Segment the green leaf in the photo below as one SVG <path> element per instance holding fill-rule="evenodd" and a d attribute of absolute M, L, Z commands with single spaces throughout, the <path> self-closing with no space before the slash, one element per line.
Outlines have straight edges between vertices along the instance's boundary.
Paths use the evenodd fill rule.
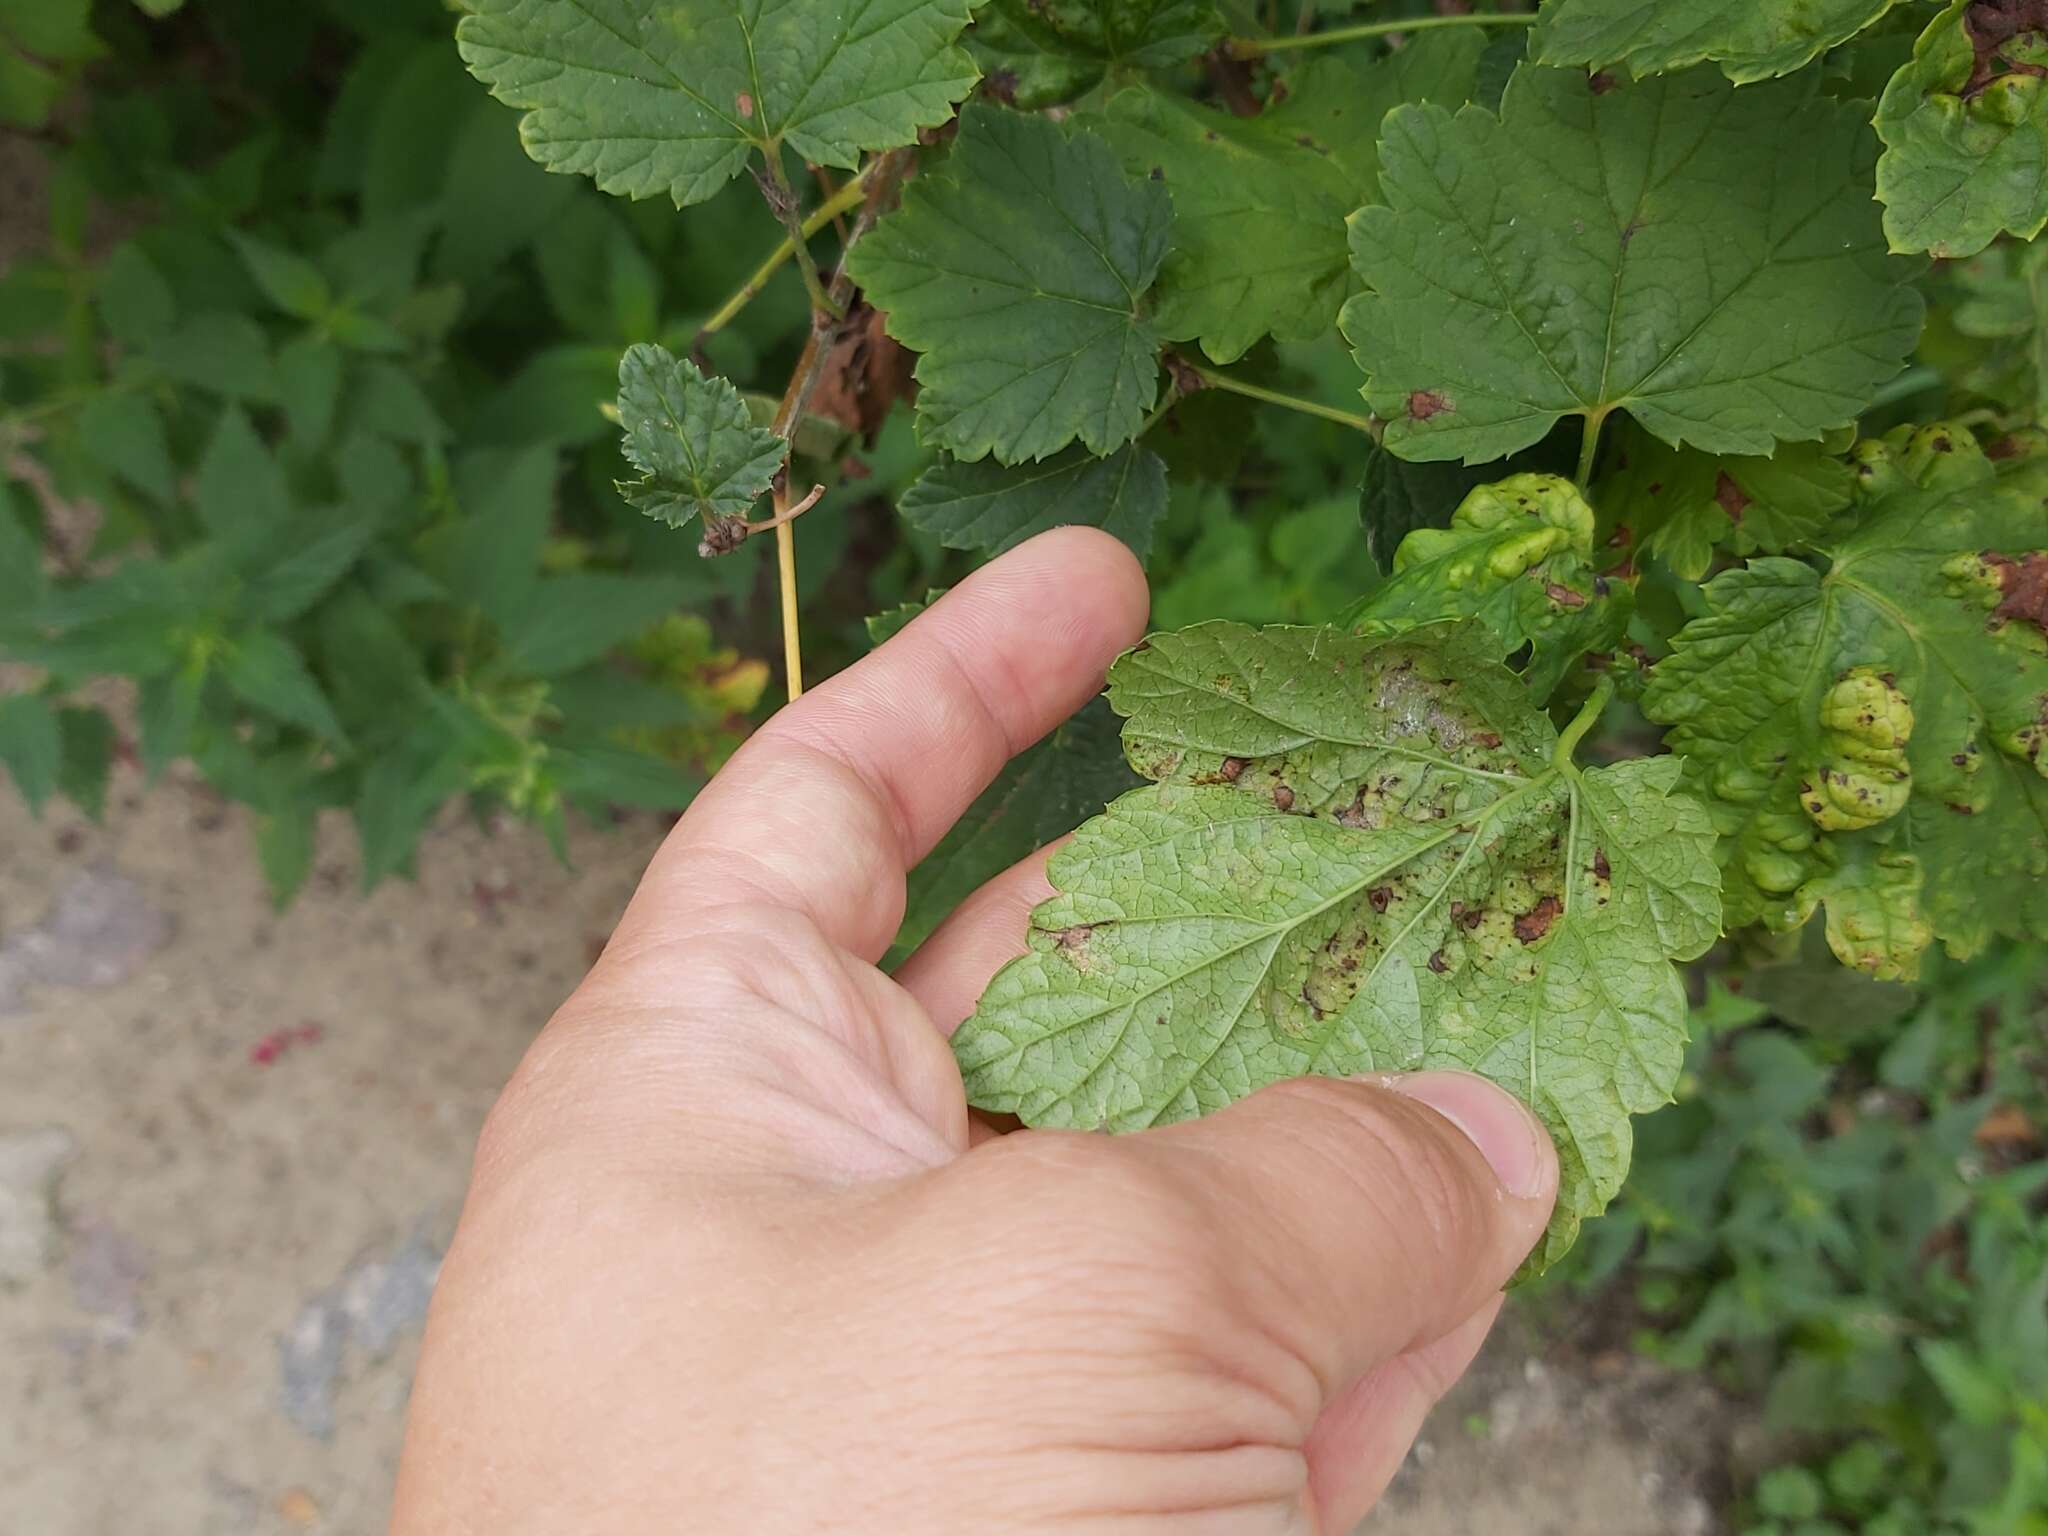
<path fill-rule="evenodd" d="M 1073 829 L 1137 782 L 1120 750 L 1116 719 L 1106 704 L 1098 699 L 1039 743 L 1013 759 L 910 876 L 905 915 L 892 952 L 892 962 L 907 957 L 956 907 L 986 882 Z"/>
<path fill-rule="evenodd" d="M 1687 1004 L 1673 961 L 1697 957 L 1721 931 L 1709 823 L 1697 804 L 1674 792 L 1679 763 L 1659 757 L 1591 771 L 1553 762 L 1558 739 L 1513 677 L 1488 659 L 1491 641 L 1462 630 L 1376 641 L 1319 629 L 1254 630 L 1220 622 L 1154 638 L 1112 669 L 1110 702 L 1131 717 L 1124 732 L 1132 763 L 1160 784 L 1125 795 L 1050 862 L 1056 895 L 1033 914 L 1029 953 L 1000 972 L 954 1041 L 971 1102 L 1043 1125 L 1129 1130 L 1211 1111 L 1282 1077 L 1459 1067 L 1484 1073 L 1533 1105 L 1557 1141 L 1563 1174 L 1558 1208 L 1532 1268 L 1553 1262 L 1618 1189 L 1631 1152 L 1629 1118 L 1666 1102 L 1681 1068 Z"/>
<path fill-rule="evenodd" d="M 113 758 L 118 738 L 111 719 L 99 709 L 66 707 L 57 712 L 62 746 L 59 788 L 90 820 L 97 822 L 103 820 Z"/>
<path fill-rule="evenodd" d="M 450 432 L 412 372 L 386 361 L 360 364 L 352 375 L 348 401 L 356 421 L 364 428 L 392 440 L 426 447 L 443 443 Z"/>
<path fill-rule="evenodd" d="M 331 741 L 340 742 L 346 737 L 319 685 L 296 648 L 274 632 L 259 629 L 246 631 L 220 653 L 220 674 L 238 697 L 259 711 Z"/>
<path fill-rule="evenodd" d="M 0 480 L 0 639 L 22 620 L 27 613 L 40 604 L 47 590 L 41 540 L 34 524 L 24 516 L 21 497 L 11 484 Z"/>
<path fill-rule="evenodd" d="M 1534 697 L 1546 700 L 1585 652 L 1611 646 L 1625 630 L 1629 612 L 1626 587 L 1612 586 L 1597 574 L 1593 558 L 1594 513 L 1572 482 L 1554 475 L 1522 474 L 1471 491 L 1445 528 L 1410 532 L 1396 552 L 1391 577 L 1348 616 L 1356 626 L 1425 624 L 1452 618 L 1475 617 L 1499 638 L 1501 655 L 1533 647 L 1525 676 Z"/>
<path fill-rule="evenodd" d="M 137 717 L 140 757 L 147 781 L 153 785 L 172 762 L 189 753 L 202 706 L 209 671 L 203 655 L 172 672 L 144 680 L 139 687 Z"/>
<path fill-rule="evenodd" d="M 703 783 L 703 774 L 658 756 L 596 742 L 552 746 L 548 760 L 562 794 L 595 807 L 616 805 L 655 810 L 679 810 L 687 806 Z"/>
<path fill-rule="evenodd" d="M 1385 443 L 1404 458 L 1486 460 L 1538 442 L 1560 418 L 1626 411 L 1660 439 L 1719 453 L 1762 454 L 1850 422 L 1899 366 L 1918 334 L 1922 301 L 1903 281 L 1910 268 L 1887 257 L 1869 193 L 1872 147 L 1859 111 L 1788 82 L 1740 89 L 1700 72 L 1597 91 L 1578 73 L 1524 66 L 1510 83 L 1499 119 L 1479 108 L 1399 107 L 1386 121 L 1381 149 L 1386 206 L 1365 208 L 1351 218 L 1353 259 L 1369 291 L 1346 306 L 1342 325 L 1370 379 L 1363 393 L 1386 422 Z"/>
<path fill-rule="evenodd" d="M 631 348 L 620 363 L 618 408 L 625 435 L 622 451 L 643 478 L 617 486 L 627 503 L 648 516 L 678 528 L 701 516 L 706 527 L 743 517 L 767 490 L 787 457 L 788 445 L 780 435 L 756 426 L 735 385 L 723 378 L 706 378 L 693 362 L 679 359 L 660 346 L 642 345 Z"/>
<path fill-rule="evenodd" d="M 1932 934 L 1958 958 L 1977 953 L 1996 936 L 2048 937 L 2048 661 L 2048 564 L 2040 508 L 2048 487 L 2048 462 L 2033 457 L 1992 464 L 1965 432 L 1938 425 L 1858 446 L 1858 520 L 1823 542 L 1828 572 L 1794 560 L 1764 557 L 1717 577 L 1706 589 L 1707 613 L 1686 626 L 1650 676 L 1644 711 L 1666 725 L 1718 827 L 1730 922 L 1790 931 L 1829 900 L 1852 900 L 1862 908 L 1852 924 L 1896 935 Z M 1830 912 L 1830 935 L 1843 962 L 1910 976 L 1913 960 L 1897 938 L 1873 951 L 1850 941 L 1851 916 Z M 1912 872 L 1886 853 L 1917 859 L 1921 884 L 1914 898 Z"/>
<path fill-rule="evenodd" d="M 572 671 L 609 651 L 688 602 L 694 589 L 690 583 L 670 579 L 575 573 L 545 579 L 533 589 L 530 609 L 505 637 L 507 663 L 520 671 L 540 678 Z"/>
<path fill-rule="evenodd" d="M 170 333 L 176 321 L 176 299 L 169 284 L 145 252 L 132 242 L 119 246 L 98 273 L 98 297 L 101 319 L 109 335 L 127 347 L 147 347 Z"/>
<path fill-rule="evenodd" d="M 1760 553 L 1779 554 L 1810 546 L 1850 503 L 1853 476 L 1845 463 L 1816 444 L 1787 444 L 1773 457 L 1716 458 L 1690 450 L 1673 449 L 1640 432 L 1631 433 L 1614 469 L 1594 488 L 1603 530 L 1615 531 L 1616 541 L 1664 560 L 1678 576 L 1689 581 L 1704 580 L 1719 548 L 1744 556 Z"/>
<path fill-rule="evenodd" d="M 1164 185 L 1127 180 L 1106 143 L 1085 133 L 1069 136 L 1049 120 L 973 105 L 962 114 L 959 137 L 947 162 L 910 182 L 899 210 L 881 221 L 852 254 L 853 272 L 874 304 L 888 315 L 888 334 L 924 355 L 917 364 L 919 429 L 923 440 L 967 461 L 993 454 L 1007 465 L 1049 457 L 1077 439 L 1102 456 L 1134 437 L 1157 395 L 1159 336 L 1144 313 L 1144 297 L 1165 256 L 1172 214 Z"/>
<path fill-rule="evenodd" d="M 1927 252 L 1938 257 L 1963 257 L 1979 252 L 2003 230 L 2029 240 L 2048 224 L 2048 104 L 2037 69 L 2048 60 L 2048 36 L 2021 30 L 2002 45 L 1987 36 L 1980 45 L 1970 21 L 1972 0 L 1953 0 L 1920 36 L 1910 61 L 1896 72 L 1879 102 L 1875 126 L 1886 147 L 1877 167 L 1877 193 L 1884 206 L 1884 228 L 1894 250 Z"/>
<path fill-rule="evenodd" d="M 1733 82 L 1748 83 L 1788 74 L 1804 67 L 1825 51 L 1849 40 L 1884 15 L 1899 0 L 1553 0 L 1541 10 L 1531 45 L 1533 56 L 1546 65 L 1579 65 L 1596 71 L 1624 63 L 1637 77 L 1680 70 L 1704 62 L 1717 62 Z"/>
<path fill-rule="evenodd" d="M 1100 130 L 1132 174 L 1162 179 L 1174 203 L 1173 242 L 1157 286 L 1156 330 L 1171 340 L 1197 339 L 1212 360 L 1230 363 L 1268 333 L 1282 340 L 1316 340 L 1327 334 L 1354 285 L 1342 221 L 1353 209 L 1378 197 L 1378 132 L 1386 111 L 1403 102 L 1428 100 L 1461 105 L 1471 93 L 1482 42 L 1475 29 L 1429 34 L 1365 69 L 1333 57 L 1315 61 L 1288 78 L 1288 91 L 1255 117 L 1240 117 L 1144 86 L 1113 97 Z"/>
<path fill-rule="evenodd" d="M 311 321 L 322 317 L 334 300 L 326 276 L 313 263 L 292 251 L 238 230 L 228 230 L 227 235 L 254 281 L 273 305 L 286 314 Z"/>
<path fill-rule="evenodd" d="M 456 29 L 463 60 L 501 102 L 527 111 L 520 133 L 529 153 L 549 170 L 589 174 L 603 191 L 638 199 L 667 192 L 679 207 L 705 200 L 740 172 L 752 149 L 786 145 L 808 162 L 852 169 L 863 151 L 894 148 L 947 121 L 976 78 L 972 62 L 955 42 L 969 19 L 967 0 L 872 0 L 827 11 L 803 0 L 478 0 Z"/>
<path fill-rule="evenodd" d="M 944 595 L 946 588 L 932 588 L 927 590 L 923 598 L 907 601 L 883 612 L 866 617 L 864 625 L 871 647 L 879 647 L 898 634 Z"/>
<path fill-rule="evenodd" d="M 342 519 L 330 527 L 301 527 L 301 536 L 291 540 L 281 557 L 252 578 L 243 601 L 246 613 L 267 624 L 284 624 L 302 615 L 331 590 L 360 559 L 380 530 L 374 516 L 329 513 Z"/>
<path fill-rule="evenodd" d="M 95 456 L 130 485 L 161 504 L 176 499 L 178 478 L 161 415 L 151 400 L 135 391 L 116 388 L 94 396 L 79 413 L 79 428 Z"/>
<path fill-rule="evenodd" d="M 21 693 L 0 697 L 0 765 L 5 765 L 32 814 L 39 814 L 43 805 L 57 791 L 62 759 L 62 743 L 57 716 L 47 699 L 38 694 Z"/>
<path fill-rule="evenodd" d="M 982 26 L 990 12 L 1010 30 L 1051 56 L 1092 64 L 1091 85 L 1107 68 L 1166 69 L 1194 58 L 1220 40 L 1225 26 L 1211 0 L 995 0 L 986 7 Z"/>
<path fill-rule="evenodd" d="M 1455 462 L 1410 462 L 1372 442 L 1367 448 L 1358 509 L 1371 555 L 1382 571 L 1390 571 L 1400 543 L 1416 530 L 1446 528 L 1465 497 L 1479 487 L 1517 473 L 1570 474 L 1574 466 L 1576 449 L 1563 434 L 1555 434 L 1543 443 L 1505 461 L 1472 467 Z"/>
<path fill-rule="evenodd" d="M 215 434 L 200 464 L 192 494 L 200 517 L 207 529 L 231 546 L 238 559 L 260 552 L 276 540 L 292 522 L 292 497 L 282 468 L 259 437 L 246 413 L 233 405 L 221 415 Z"/>
<path fill-rule="evenodd" d="M 289 906 L 312 871 L 317 841 L 317 807 L 311 800 L 294 799 L 257 817 L 254 830 L 258 857 L 275 908 L 281 912 Z"/>
<path fill-rule="evenodd" d="M 1125 541 L 1142 560 L 1150 551 L 1153 529 L 1167 506 L 1166 468 L 1157 456 L 1132 443 L 1103 460 L 1073 447 L 1037 465 L 1009 467 L 989 461 L 970 464 L 942 459 L 906 491 L 898 507 L 908 524 L 938 538 L 946 547 L 998 554 L 1034 535 L 1057 526 L 1081 524 L 1099 527 Z"/>
<path fill-rule="evenodd" d="M 167 376 L 229 399 L 265 404 L 278 400 L 278 387 L 266 336 L 258 323 L 242 315 L 211 313 L 194 316 L 151 348 L 151 361 Z"/>
<path fill-rule="evenodd" d="M 334 424 L 342 383 L 342 354 L 331 342 L 310 334 L 282 347 L 276 356 L 275 367 L 279 396 L 298 446 L 314 451 L 325 447 Z"/>

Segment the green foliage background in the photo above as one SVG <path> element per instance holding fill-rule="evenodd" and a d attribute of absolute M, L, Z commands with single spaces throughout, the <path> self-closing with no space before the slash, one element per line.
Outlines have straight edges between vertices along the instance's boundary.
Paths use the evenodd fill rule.
<path fill-rule="evenodd" d="M 770 212 L 743 169 L 758 162 L 793 219 L 843 188 L 865 152 L 923 141 L 920 172 L 851 258 L 852 276 L 884 311 L 792 432 L 789 484 L 824 486 L 796 541 L 812 671 L 848 662 L 980 561 L 1058 520 L 1104 525 L 1146 557 L 1159 627 L 1347 623 L 1364 635 L 1469 618 L 1534 741 L 1614 683 L 1623 701 L 1589 748 L 1599 763 L 1676 748 L 1718 835 L 1728 939 L 1686 975 L 1692 1034 L 1670 1108 L 1643 1121 L 1619 1203 L 1536 1288 L 1538 1304 L 1593 1292 L 1648 1353 L 1713 1374 L 1766 1417 L 1782 1464 L 1742 1470 L 1738 1515 L 1762 1536 L 2048 1533 L 2048 1012 L 2044 1012 L 2043 739 L 2025 712 L 2041 663 L 1948 604 L 2006 597 L 1982 551 L 2047 549 L 2048 292 L 2039 249 L 2048 34 L 2022 24 L 1991 66 L 1980 41 L 2029 0 L 1561 0 L 1463 5 L 1074 0 L 882 1 L 921 41 L 878 65 L 797 0 L 755 7 L 770 74 L 712 46 L 690 56 L 705 133 L 667 158 L 609 159 L 613 136 L 680 109 L 665 89 L 594 107 L 602 56 L 534 72 L 518 59 L 559 45 L 543 5 L 500 0 L 0 0 L 0 119 L 39 162 L 49 221 L 0 282 L 0 759 L 31 805 L 62 796 L 97 817 L 117 759 L 156 777 L 181 760 L 253 814 L 258 856 L 281 903 L 305 880 L 322 812 L 352 820 L 366 886 L 409 871 L 420 836 L 448 803 L 527 817 L 559 842 L 568 815 L 678 809 L 768 707 L 778 624 L 768 538 L 708 561 L 666 523 L 743 520 L 782 449 L 766 428 L 803 353 L 812 307 Z M 1081 821 L 1134 783 L 1100 703 L 1006 772 L 914 881 L 904 948 L 984 876 Z M 1132 760 L 1205 817 L 1297 762 L 1221 746 L 1201 763 L 1149 764 Z M 1476 488 L 1579 470 L 1528 511 Z M 813 241 L 829 272 L 859 199 Z M 1003 251 L 1027 253 L 1043 280 L 1018 290 Z M 1583 235 L 1614 216 L 1621 254 Z M 1270 1070 L 1295 1059 L 1281 1015 Z M 1330 841 L 1302 816 L 1275 835 Z"/>

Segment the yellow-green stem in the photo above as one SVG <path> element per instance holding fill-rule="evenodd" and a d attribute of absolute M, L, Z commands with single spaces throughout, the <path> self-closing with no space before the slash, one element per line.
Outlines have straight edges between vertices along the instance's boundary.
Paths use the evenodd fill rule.
<path fill-rule="evenodd" d="M 748 278 L 699 329 L 698 341 L 724 330 L 753 301 L 796 252 L 799 246 L 793 237 L 786 236 Z M 802 221 L 801 230 L 805 237 L 813 236 L 839 216 L 859 206 L 865 195 L 865 179 L 875 163 L 871 163 Z"/>
<path fill-rule="evenodd" d="M 1230 377 L 1207 366 L 1184 361 L 1186 367 L 1212 387 L 1342 424 L 1370 434 L 1374 428 L 1373 419 L 1365 415 L 1349 412 L 1298 396 L 1289 395 Z"/>

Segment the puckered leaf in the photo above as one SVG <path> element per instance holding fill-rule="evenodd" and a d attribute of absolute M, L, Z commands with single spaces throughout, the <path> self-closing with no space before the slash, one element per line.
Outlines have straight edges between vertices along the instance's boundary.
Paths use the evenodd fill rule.
<path fill-rule="evenodd" d="M 1534 57 L 1549 65 L 1580 65 L 1597 70 L 1624 63 L 1636 77 L 1668 72 L 1711 61 L 1739 84 L 1792 73 L 1875 22 L 1899 0 L 1553 0 L 1541 10 L 1532 44 Z"/>
<path fill-rule="evenodd" d="M 1908 268 L 1887 257 L 1869 190 L 1873 146 L 1859 111 L 1785 82 L 1741 89 L 1705 72 L 1597 89 L 1580 73 L 1523 66 L 1510 84 L 1499 119 L 1478 108 L 1401 107 L 1387 118 L 1381 148 L 1384 207 L 1365 207 L 1351 219 L 1353 259 L 1369 291 L 1347 304 L 1342 325 L 1370 379 L 1364 394 L 1387 423 L 1385 443 L 1404 458 L 1489 460 L 1539 440 L 1560 417 L 1626 411 L 1661 439 L 1720 453 L 1763 454 L 1852 421 L 1916 340 L 1922 303 L 1902 282 Z"/>
<path fill-rule="evenodd" d="M 982 884 L 1068 832 L 1137 782 L 1120 750 L 1116 718 L 1099 699 L 1010 763 L 910 876 L 905 914 L 892 955 L 900 959 L 922 942 L 957 907 Z"/>
<path fill-rule="evenodd" d="M 1068 135 L 1050 121 L 993 108 L 969 107 L 950 161 L 910 183 L 899 211 L 883 219 L 852 254 L 853 273 L 888 319 L 888 334 L 923 354 L 917 366 L 919 425 L 923 439 L 966 460 L 993 454 L 1006 465 L 1048 457 L 1077 439 L 1106 456 L 1134 436 L 1157 395 L 1159 338 L 1145 311 L 1145 296 L 1165 255 L 1172 214 L 1165 187 L 1126 178 L 1107 144 L 1087 134 Z"/>
<path fill-rule="evenodd" d="M 1685 627 L 1651 675 L 1643 707 L 1666 724 L 1719 828 L 1730 922 L 1797 928 L 1820 903 L 1848 903 L 1851 911 L 1830 910 L 1829 931 L 1840 959 L 1883 975 L 1911 976 L 1930 934 L 1963 957 L 1998 935 L 2048 937 L 2048 585 L 2048 533 L 2042 518 L 2048 459 L 1990 462 L 1964 431 L 1935 426 L 1858 447 L 1861 517 L 1848 532 L 1827 538 L 1828 572 L 1794 560 L 1763 557 L 1707 586 L 1708 613 Z"/>
<path fill-rule="evenodd" d="M 1564 1186 L 1537 1268 L 1555 1259 L 1618 1188 L 1632 1147 L 1628 1117 L 1665 1102 L 1680 1069 L 1687 1008 L 1673 960 L 1700 954 L 1720 931 L 1710 826 L 1703 810 L 1675 790 L 1678 762 L 1652 758 L 1592 772 L 1553 762 L 1556 735 L 1482 637 L 1460 630 L 1374 641 L 1332 632 L 1211 624 L 1160 637 L 1116 664 L 1110 683 L 1133 765 L 1162 783 L 1126 794 L 1051 861 L 1055 896 L 1033 914 L 1029 953 L 1000 972 L 955 1040 L 972 1102 L 1041 1124 L 1129 1130 L 1214 1110 L 1281 1077 L 1458 1066 L 1483 1073 L 1525 1098 L 1544 1119 L 1560 1149 Z"/>
<path fill-rule="evenodd" d="M 1173 249 L 1159 280 L 1157 328 L 1168 339 L 1196 339 L 1216 362 L 1231 362 L 1267 333 L 1284 340 L 1317 340 L 1328 332 L 1353 284 L 1343 227 L 1346 215 L 1378 195 L 1378 128 L 1387 111 L 1404 102 L 1431 100 L 1456 106 L 1470 97 L 1482 42 L 1475 30 L 1429 34 L 1363 70 L 1335 57 L 1317 60 L 1288 78 L 1288 91 L 1255 117 L 1238 117 L 1150 88 L 1127 89 L 1110 102 L 1102 129 L 1132 174 L 1161 176 L 1174 200 Z"/>
<path fill-rule="evenodd" d="M 1853 477 L 1847 465 L 1817 444 L 1785 445 L 1775 456 L 1717 458 L 1688 449 L 1673 449 L 1642 433 L 1631 433 L 1609 474 L 1594 488 L 1602 529 L 1616 544 L 1663 559 L 1683 580 L 1703 580 L 1719 548 L 1739 555 L 1778 554 L 1809 546 L 1849 504 Z"/>
<path fill-rule="evenodd" d="M 1445 529 L 1425 528 L 1409 533 L 1396 551 L 1391 579 L 1373 592 L 1350 616 L 1357 623 L 1417 624 L 1472 616 L 1499 637 L 1499 654 L 1534 648 L 1524 676 L 1537 700 L 1546 699 L 1583 654 L 1612 645 L 1625 630 L 1629 618 L 1628 588 L 1603 581 L 1593 565 L 1594 511 L 1569 479 L 1527 472 L 1469 492 Z"/>
<path fill-rule="evenodd" d="M 1885 206 L 1884 227 L 1895 251 L 1925 251 L 1940 257 L 1972 256 L 2004 230 L 2029 240 L 2048 224 L 2048 100 L 2038 68 L 2048 62 L 2048 35 L 2001 24 L 2011 8 L 1954 0 L 1919 38 L 1910 61 L 1895 74 L 1879 102 L 1875 126 L 1887 149 L 1877 164 L 1877 195 Z"/>
<path fill-rule="evenodd" d="M 667 192 L 679 207 L 705 200 L 742 170 L 751 151 L 786 145 L 809 162 L 852 168 L 862 152 L 913 143 L 919 131 L 944 123 L 977 78 L 972 62 L 956 42 L 970 15 L 967 0 L 853 0 L 831 8 L 797 0 L 475 0 L 456 30 L 463 59 L 499 100 L 526 111 L 520 134 L 530 154 L 550 170 L 590 174 L 604 191 L 641 199 Z"/>
<path fill-rule="evenodd" d="M 632 347 L 621 361 L 618 409 L 625 433 L 622 451 L 643 478 L 618 484 L 621 495 L 637 510 L 677 528 L 700 516 L 709 524 L 743 515 L 768 490 L 788 448 L 779 435 L 755 425 L 744 401 L 729 380 L 705 377 L 695 365 L 651 344 Z"/>
<path fill-rule="evenodd" d="M 1167 506 L 1166 468 L 1157 456 L 1133 444 L 1102 460 L 1074 447 L 1040 464 L 1009 467 L 993 462 L 967 463 L 943 461 L 929 470 L 904 493 L 898 508 L 908 523 L 938 537 L 947 547 L 999 553 L 1036 534 L 1060 525 L 1083 524 L 1100 527 L 1126 542 L 1141 558 L 1149 552 L 1154 527 Z"/>
<path fill-rule="evenodd" d="M 1398 548 L 1407 535 L 1419 529 L 1447 527 L 1463 499 L 1479 486 L 1522 472 L 1569 474 L 1573 471 L 1578 445 L 1566 433 L 1555 433 L 1550 439 L 1503 462 L 1471 467 L 1455 461 L 1411 462 L 1374 443 L 1367 448 L 1360 494 L 1360 517 L 1374 561 L 1384 571 L 1390 571 Z"/>

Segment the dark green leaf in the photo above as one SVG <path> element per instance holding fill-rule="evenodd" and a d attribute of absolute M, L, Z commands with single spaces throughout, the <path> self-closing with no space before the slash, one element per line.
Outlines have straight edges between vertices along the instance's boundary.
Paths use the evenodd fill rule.
<path fill-rule="evenodd" d="M 1102 460 L 1075 446 L 1039 464 L 1007 467 L 992 461 L 970 464 L 943 459 L 909 488 L 900 501 L 901 515 L 914 527 L 936 536 L 947 547 L 998 554 L 1036 534 L 1057 526 L 1081 524 L 1099 527 L 1125 541 L 1141 559 L 1150 551 L 1153 529 L 1167 504 L 1166 468 L 1155 455 L 1133 444 Z"/>

